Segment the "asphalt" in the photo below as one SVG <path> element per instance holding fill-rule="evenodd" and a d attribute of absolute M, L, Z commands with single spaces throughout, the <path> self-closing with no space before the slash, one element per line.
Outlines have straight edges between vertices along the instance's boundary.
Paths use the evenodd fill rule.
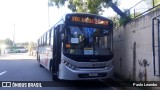
<path fill-rule="evenodd" d="M 29 56 L 29 54 L 27 53 L 16 53 L 12 54 L 2 54 L 0 57 L 0 74 L 4 74 L 5 75 L 0 75 L 0 81 L 52 81 L 50 72 L 44 68 L 40 68 L 36 60 L 36 57 L 34 56 Z M 116 75 L 113 75 L 115 76 L 111 79 L 107 79 L 98 81 L 99 82 L 95 81 L 82 82 L 80 81 L 70 81 L 54 82 L 51 84 L 55 85 L 54 89 L 56 90 L 146 90 L 147 88 L 139 87 L 134 87 L 133 88 L 132 83 L 125 82 L 124 80 Z M 46 86 L 45 90 L 51 90 L 51 88 L 53 89 L 53 88 L 54 87 L 47 88 Z M 40 88 L 34 88 L 34 90 L 43 90 Z M 29 88 L 25 88 L 22 90 L 32 90 Z M 0 89 L 1 90 L 7 90 L 9 89 L 1 88 Z M 17 89 L 13 88 L 10 90 L 15 90 L 19 89 L 18 87 Z M 88 85 L 90 86 L 89 88 L 83 88 L 87 86 L 88 87 Z M 102 86 L 102 88 L 96 88 L 95 86 L 99 87 Z M 79 88 L 74 88 L 71 86 L 77 87 Z M 94 89 L 93 87 L 91 88 L 91 86 L 94 86 Z M 62 87 L 63 88 L 58 88 L 58 87 Z M 80 89 L 80 87 L 84 87 L 82 88 Z M 148 88 L 149 89 L 147 90 L 152 90 L 150 89 Z M 73 88 L 68 88 L 71 87 Z"/>

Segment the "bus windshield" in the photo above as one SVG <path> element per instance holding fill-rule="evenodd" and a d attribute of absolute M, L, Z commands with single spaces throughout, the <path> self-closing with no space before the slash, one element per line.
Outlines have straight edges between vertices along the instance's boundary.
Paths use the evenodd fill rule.
<path fill-rule="evenodd" d="M 64 45 L 65 43 L 64 48 L 64 53 L 76 55 L 109 55 L 111 54 L 112 42 L 111 38 L 112 36 L 111 30 L 109 30 L 102 28 L 93 28 L 89 27 L 73 26 L 68 26 L 65 33 L 66 39 Z"/>

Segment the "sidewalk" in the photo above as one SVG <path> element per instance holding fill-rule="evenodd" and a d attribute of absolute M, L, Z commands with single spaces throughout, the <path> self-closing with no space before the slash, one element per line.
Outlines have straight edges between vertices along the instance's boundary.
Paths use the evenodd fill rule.
<path fill-rule="evenodd" d="M 8 54 L 1 53 L 0 58 L 8 56 Z"/>
<path fill-rule="evenodd" d="M 121 87 L 116 87 L 118 88 L 114 90 L 146 90 L 148 88 L 144 87 L 133 87 L 133 83 L 130 81 L 125 81 L 121 78 L 115 75 L 114 76 L 112 79 L 113 81 L 118 83 L 120 86 Z M 151 90 L 150 88 L 149 90 Z"/>
<path fill-rule="evenodd" d="M 7 54 L 2 54 L 0 57 L 0 59 L 5 60 L 3 59 L 7 60 L 20 59 L 26 59 L 35 60 L 36 58 L 37 57 L 29 56 L 28 53 L 9 53 Z"/>
<path fill-rule="evenodd" d="M 123 80 L 122 78 L 115 75 L 114 76 L 113 78 L 102 80 L 105 82 L 103 83 L 107 83 L 105 84 L 109 86 L 114 90 L 152 90 L 152 88 L 144 87 L 137 87 L 133 86 L 133 82 L 131 81 Z"/>

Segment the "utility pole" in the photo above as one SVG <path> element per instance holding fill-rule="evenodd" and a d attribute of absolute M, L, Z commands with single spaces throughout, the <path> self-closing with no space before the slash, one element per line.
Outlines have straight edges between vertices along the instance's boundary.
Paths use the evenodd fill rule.
<path fill-rule="evenodd" d="M 49 13 L 50 15 L 49 10 L 50 4 L 49 0 L 48 1 L 48 25 L 50 29 L 50 16 Z"/>
<path fill-rule="evenodd" d="M 48 1 L 48 25 L 50 29 L 50 12 L 49 8 L 53 6 L 54 6 L 52 2 L 49 0 Z"/>

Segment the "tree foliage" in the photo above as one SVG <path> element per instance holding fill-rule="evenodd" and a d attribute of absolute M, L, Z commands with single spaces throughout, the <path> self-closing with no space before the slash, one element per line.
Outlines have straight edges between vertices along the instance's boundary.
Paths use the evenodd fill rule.
<path fill-rule="evenodd" d="M 31 43 L 30 41 L 28 45 L 29 55 L 32 55 L 32 53 L 36 48 L 36 43 L 35 43 L 31 41 Z"/>
<path fill-rule="evenodd" d="M 117 0 L 50 0 L 50 2 L 51 2 L 56 6 L 59 8 L 60 6 L 64 6 L 67 1 L 68 3 L 68 8 L 74 12 L 77 12 L 84 13 L 82 12 L 86 13 L 97 14 L 101 14 L 105 11 L 102 9 L 110 7 L 109 6 L 109 4 L 107 4 L 111 1 L 116 4 L 117 4 Z"/>
<path fill-rule="evenodd" d="M 160 0 L 144 0 L 147 4 L 154 7 L 155 6 L 159 5 L 160 4 Z"/>
<path fill-rule="evenodd" d="M 13 45 L 13 41 L 8 38 L 4 40 L 5 44 L 8 45 Z"/>
<path fill-rule="evenodd" d="M 51 0 L 49 1 L 53 3 L 50 5 L 54 6 L 53 5 L 58 7 L 58 8 L 65 5 L 66 1 L 68 4 L 68 8 L 74 12 L 86 13 L 97 14 L 103 14 L 104 10 L 104 8 L 106 8 L 110 7 L 119 15 L 121 16 L 119 17 L 114 17 L 110 18 L 114 20 L 113 21 L 116 27 L 119 26 L 124 25 L 130 21 L 131 20 L 129 16 L 128 16 L 120 10 L 117 6 L 119 2 L 117 1 L 119 0 Z"/>
<path fill-rule="evenodd" d="M 8 38 L 4 40 L 0 40 L 0 44 L 4 44 L 9 46 L 13 45 L 13 41 Z"/>
<path fill-rule="evenodd" d="M 156 6 L 160 4 L 160 0 L 153 0 L 154 1 L 154 5 L 153 6 L 155 7 Z M 160 8 L 160 6 L 156 7 L 156 9 L 159 9 Z M 153 3 L 152 3 L 153 4 Z"/>

